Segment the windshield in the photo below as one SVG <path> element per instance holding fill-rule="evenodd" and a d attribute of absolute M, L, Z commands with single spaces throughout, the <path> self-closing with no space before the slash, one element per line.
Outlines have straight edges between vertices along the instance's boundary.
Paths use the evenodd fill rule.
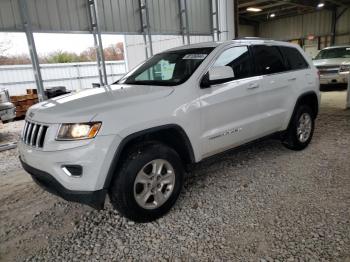
<path fill-rule="evenodd" d="M 157 85 L 162 85 L 171 86 L 180 84 L 184 82 L 189 78 L 208 55 L 214 48 L 192 48 L 194 49 L 189 49 L 166 52 L 155 55 L 129 73 L 117 82 L 119 84 L 124 84 Z"/>
<path fill-rule="evenodd" d="M 344 47 L 340 48 L 334 48 L 322 50 L 319 53 L 316 57 L 315 59 L 323 59 L 342 58 L 350 58 L 350 47 Z"/>

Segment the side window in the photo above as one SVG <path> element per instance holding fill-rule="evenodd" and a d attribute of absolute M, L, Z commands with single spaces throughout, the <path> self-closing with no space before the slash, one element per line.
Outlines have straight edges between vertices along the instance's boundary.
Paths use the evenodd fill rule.
<path fill-rule="evenodd" d="M 239 79 L 249 77 L 251 76 L 251 69 L 250 71 L 251 60 L 249 52 L 247 46 L 236 46 L 238 47 L 233 47 L 226 50 L 220 55 L 214 64 L 214 66 L 229 66 L 233 69 L 234 75 L 234 79 Z"/>
<path fill-rule="evenodd" d="M 280 49 L 284 55 L 287 61 L 288 65 L 291 70 L 295 70 L 308 68 L 308 63 L 307 63 L 302 55 L 296 48 L 290 47 L 281 46 Z"/>
<path fill-rule="evenodd" d="M 277 47 L 276 46 L 272 46 L 256 45 L 257 46 L 252 46 L 252 49 L 254 54 L 255 64 L 257 72 L 255 72 L 259 75 L 263 75 L 277 73 L 282 72 L 287 70 L 284 60 L 281 53 Z"/>

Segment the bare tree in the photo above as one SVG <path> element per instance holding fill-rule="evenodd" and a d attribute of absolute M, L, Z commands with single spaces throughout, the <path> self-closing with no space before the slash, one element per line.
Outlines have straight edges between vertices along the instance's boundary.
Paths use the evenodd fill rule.
<path fill-rule="evenodd" d="M 12 47 L 12 43 L 11 40 L 1 40 L 0 43 L 0 56 L 4 56 L 8 50 Z"/>

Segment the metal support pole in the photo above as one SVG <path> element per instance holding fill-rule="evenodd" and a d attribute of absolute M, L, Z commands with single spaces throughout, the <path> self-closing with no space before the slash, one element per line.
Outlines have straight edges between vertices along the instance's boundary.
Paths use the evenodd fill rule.
<path fill-rule="evenodd" d="M 334 9 L 333 7 L 332 14 L 331 31 L 331 46 L 335 45 L 336 30 L 337 20 L 337 11 L 336 6 Z"/>
<path fill-rule="evenodd" d="M 149 16 L 148 9 L 147 0 L 139 0 L 140 16 L 142 31 L 145 47 L 146 58 L 148 58 L 151 56 L 153 56 L 153 51 L 152 38 L 151 31 L 149 23 Z"/>
<path fill-rule="evenodd" d="M 144 0 L 145 2 L 146 22 L 147 20 L 147 35 L 149 43 L 150 55 L 153 56 L 153 48 L 152 37 L 150 27 L 148 7 L 147 0 Z"/>
<path fill-rule="evenodd" d="M 212 23 L 211 21 L 212 27 L 213 41 L 220 41 L 220 37 L 219 20 L 219 7 L 218 0 L 213 0 L 211 1 Z M 215 10 L 213 10 L 213 7 L 215 7 Z"/>
<path fill-rule="evenodd" d="M 182 6 L 183 6 L 182 4 L 182 0 L 178 0 L 179 11 L 180 25 L 180 32 L 182 36 L 182 41 L 184 46 L 186 44 L 185 41 L 185 30 L 183 18 L 184 10 Z"/>
<path fill-rule="evenodd" d="M 91 29 L 94 39 L 94 43 L 96 51 L 96 55 L 98 68 L 100 83 L 101 87 L 102 86 L 108 85 L 108 81 L 107 76 L 105 61 L 104 57 L 102 39 L 101 34 L 99 26 L 98 9 L 96 2 L 95 1 L 97 0 L 88 0 L 89 8 L 89 12 L 91 24 Z"/>
<path fill-rule="evenodd" d="M 22 22 L 25 32 L 28 44 L 29 50 L 30 55 L 33 68 L 35 81 L 36 83 L 38 93 L 38 97 L 39 101 L 44 101 L 46 98 L 44 90 L 43 80 L 42 79 L 40 67 L 39 60 L 36 49 L 36 47 L 33 35 L 31 24 L 28 13 L 28 9 L 27 5 L 26 0 L 19 0 L 20 11 L 21 15 Z"/>
<path fill-rule="evenodd" d="M 187 44 L 188 46 L 190 43 L 190 36 L 189 23 L 187 7 L 187 1 L 185 0 L 179 0 L 179 6 L 180 24 L 182 39 L 183 45 Z"/>
<path fill-rule="evenodd" d="M 235 38 L 238 38 L 239 34 L 239 18 L 238 5 L 238 3 L 239 5 L 238 0 L 234 0 L 234 34 Z"/>
<path fill-rule="evenodd" d="M 187 44 L 190 45 L 190 35 L 189 20 L 188 11 L 187 0 L 184 0 L 184 7 L 186 22 L 186 32 L 187 40 Z"/>
<path fill-rule="evenodd" d="M 348 81 L 347 96 L 346 105 L 346 109 L 350 109 L 350 73 L 349 71 L 348 77 Z"/>

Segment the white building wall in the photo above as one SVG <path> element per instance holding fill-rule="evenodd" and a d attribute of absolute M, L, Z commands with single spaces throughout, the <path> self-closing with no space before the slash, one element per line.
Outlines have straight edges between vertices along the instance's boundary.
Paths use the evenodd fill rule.
<path fill-rule="evenodd" d="M 56 86 L 64 86 L 69 90 L 75 90 L 92 87 L 92 83 L 99 83 L 98 71 L 96 63 L 82 63 L 74 63 L 52 64 L 40 64 L 45 89 Z M 0 66 L 0 87 L 9 89 L 10 95 L 18 95 L 25 94 L 27 89 L 35 89 L 36 87 L 33 71 L 31 65 L 8 65 L 4 66 Z M 106 62 L 108 81 L 110 83 L 117 81 L 122 75 L 126 73 L 126 66 L 124 61 L 111 62 Z"/>

